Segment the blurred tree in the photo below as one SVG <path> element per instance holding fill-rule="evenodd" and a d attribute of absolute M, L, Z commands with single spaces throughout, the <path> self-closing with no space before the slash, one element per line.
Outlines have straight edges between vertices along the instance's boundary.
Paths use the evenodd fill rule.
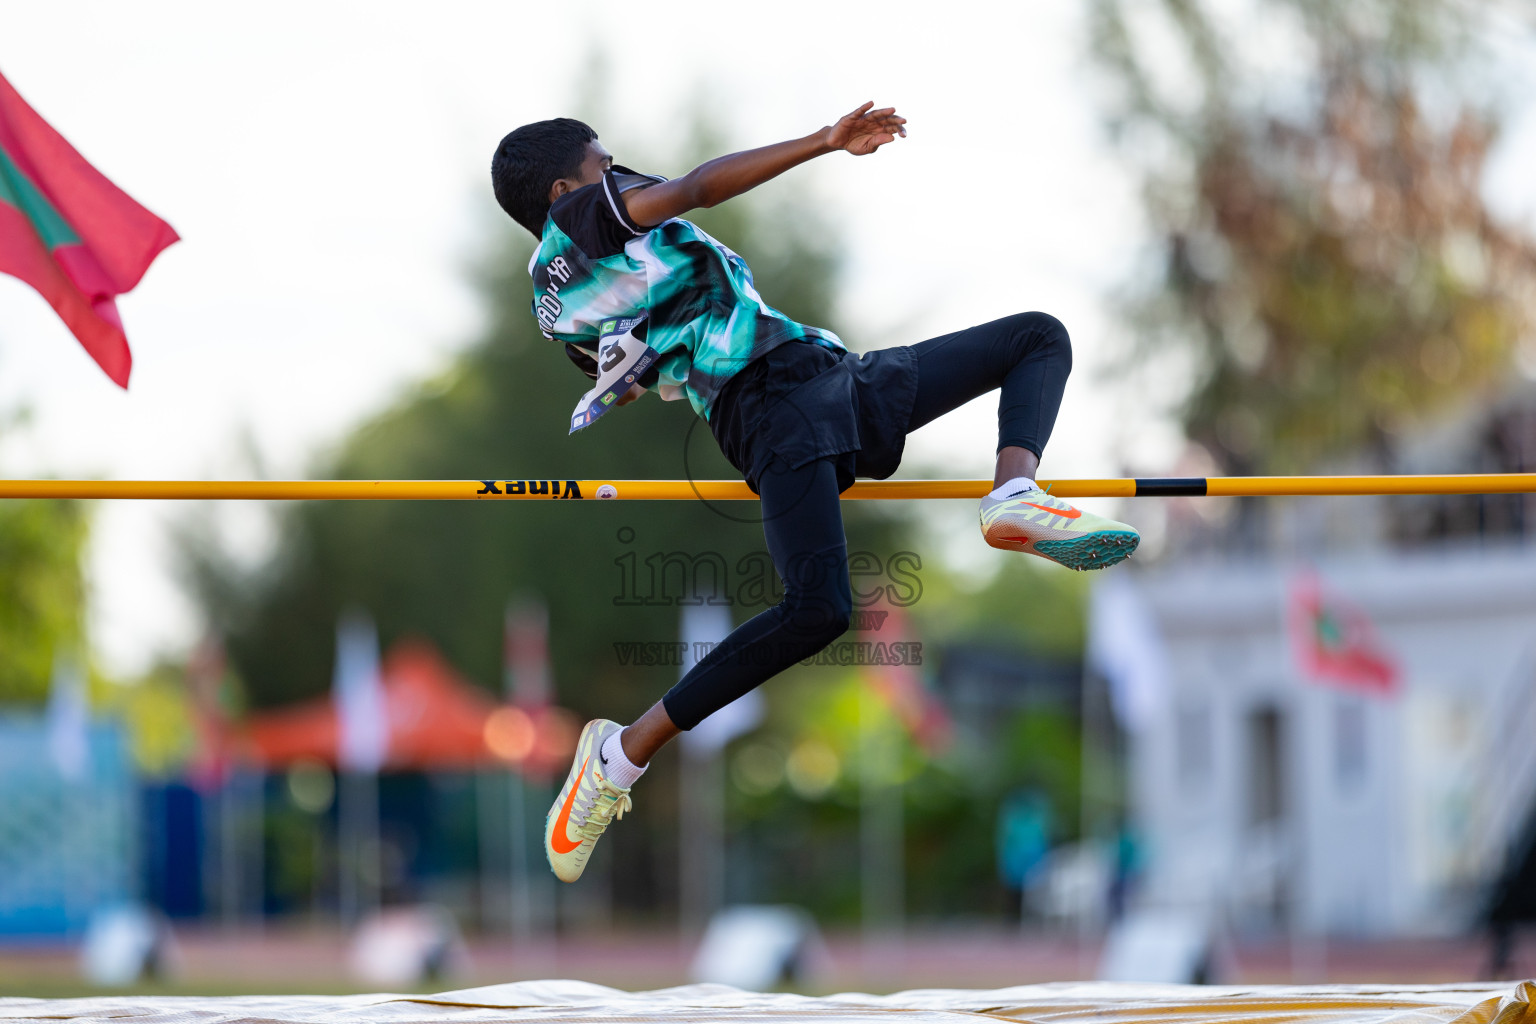
<path fill-rule="evenodd" d="M 985 644 L 1014 649 L 1033 657 L 1076 662 L 1080 658 L 1086 638 L 1086 602 L 1090 581 L 1089 574 L 1075 573 L 1035 557 L 1004 557 L 997 572 L 978 590 L 973 581 L 946 571 L 942 564 L 924 566 L 922 601 L 914 607 L 914 618 L 921 624 L 923 637 L 938 644 Z M 1028 615 L 1020 614 L 1020 608 L 1029 608 Z"/>
<path fill-rule="evenodd" d="M 32 500 L 0 502 L 0 702 L 42 702 L 47 696 L 56 654 L 82 652 L 85 594 L 81 560 L 88 531 L 88 515 L 82 503 L 66 501 Z"/>
<path fill-rule="evenodd" d="M 185 768 L 197 752 L 196 714 L 187 690 L 185 665 L 161 661 L 138 678 L 121 685 L 101 688 L 102 701 L 125 725 L 136 767 L 147 778 L 165 779 L 174 777 Z"/>
<path fill-rule="evenodd" d="M 1129 304 L 1145 355 L 1175 355 L 1189 387 L 1180 412 L 1186 431 L 1230 471 L 1296 472 L 1342 453 L 1389 449 L 1391 437 L 1435 414 L 1496 393 L 1516 347 L 1536 323 L 1536 245 L 1494 219 L 1479 192 L 1486 160 L 1499 128 L 1491 107 L 1468 100 L 1460 81 L 1470 64 L 1485 8 L 1448 0 L 1367 0 L 1343 5 L 1315 0 L 1254 0 L 1234 7 L 1196 0 L 1093 0 L 1093 51 L 1116 87 L 1109 124 L 1144 172 L 1144 208 L 1165 255 L 1159 285 Z"/>
<path fill-rule="evenodd" d="M 859 919 L 861 856 L 859 837 L 861 731 L 868 708 L 860 699 L 869 683 L 859 670 L 796 666 L 769 690 L 769 720 L 732 749 L 729 797 L 731 899 L 747 902 L 794 902 L 813 907 L 822 921 L 854 922 Z M 917 918 L 1017 912 L 1018 896 L 1009 896 L 1000 879 L 994 845 L 976 838 L 990 833 L 1007 796 L 1024 786 L 1041 797 L 1050 814 L 1052 843 L 1079 837 L 1083 757 L 1074 696 L 1055 704 L 1036 694 L 1035 699 L 968 709 L 950 706 L 956 736 L 941 749 L 924 749 L 887 708 L 875 702 L 876 727 L 900 733 L 898 781 L 903 792 L 905 909 Z M 954 650 L 975 645 L 1006 652 L 1023 666 L 1032 661 L 1078 661 L 1084 639 L 1084 576 L 1033 559 L 1013 558 L 981 589 L 969 589 L 939 564 L 923 563 L 921 597 L 910 610 L 914 633 L 923 643 L 924 671 L 933 677 Z M 795 761 L 809 747 L 831 754 L 829 776 L 817 787 L 796 776 Z"/>

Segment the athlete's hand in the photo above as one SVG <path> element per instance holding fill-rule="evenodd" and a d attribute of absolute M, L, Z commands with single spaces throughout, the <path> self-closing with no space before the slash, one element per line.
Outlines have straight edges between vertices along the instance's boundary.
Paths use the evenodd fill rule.
<path fill-rule="evenodd" d="M 620 406 L 626 405 L 638 399 L 646 393 L 646 389 L 639 383 L 632 385 L 630 389 L 616 400 L 615 405 Z"/>
<path fill-rule="evenodd" d="M 854 155 L 867 155 L 898 137 L 906 137 L 905 118 L 896 115 L 894 107 L 874 109 L 871 101 L 863 104 L 854 111 L 844 116 L 826 130 L 826 142 L 833 149 L 845 150 Z"/>

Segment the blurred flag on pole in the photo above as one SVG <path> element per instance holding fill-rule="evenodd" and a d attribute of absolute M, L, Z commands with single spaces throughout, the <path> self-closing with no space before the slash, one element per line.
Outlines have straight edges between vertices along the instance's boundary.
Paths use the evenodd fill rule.
<path fill-rule="evenodd" d="M 1319 577 L 1312 571 L 1296 576 L 1291 588 L 1289 615 L 1294 656 L 1304 675 L 1315 681 L 1382 695 L 1396 693 L 1399 679 L 1398 668 L 1389 654 L 1384 651 L 1364 610 L 1344 601 L 1334 594 L 1325 594 Z"/>
<path fill-rule="evenodd" d="M 897 718 L 914 741 L 929 755 L 943 753 L 951 743 L 953 726 L 945 707 L 927 686 L 919 668 L 921 644 L 913 639 L 913 631 L 903 609 L 883 598 L 861 613 L 871 628 L 861 632 L 868 652 L 868 660 L 861 670 L 866 682 Z"/>
<path fill-rule="evenodd" d="M 126 389 L 133 362 L 114 297 L 135 287 L 155 257 L 179 238 L 173 229 L 101 175 L 27 104 L 4 77 L 0 75 L 0 272 L 19 278 L 39 291 L 110 379 Z"/>
<path fill-rule="evenodd" d="M 1087 663 L 1107 680 L 1112 707 L 1118 720 L 1128 732 L 1137 732 L 1152 723 L 1168 696 L 1167 657 L 1160 632 L 1150 609 L 1127 573 L 1120 570 L 1095 582 L 1090 599 L 1087 651 Z"/>
<path fill-rule="evenodd" d="M 690 932 L 704 927 L 718 912 L 726 897 L 726 862 L 724 828 L 725 777 L 722 749 L 737 737 L 755 729 L 765 716 L 765 703 L 759 690 L 751 690 L 681 734 L 679 743 L 685 763 L 679 772 L 679 912 L 684 929 Z M 733 630 L 728 604 L 683 604 L 678 630 L 682 651 L 680 675 L 684 676 Z"/>
<path fill-rule="evenodd" d="M 88 730 L 88 702 L 86 680 L 78 664 L 72 659 L 60 656 L 55 659 L 46 716 L 48 749 L 52 761 L 61 775 L 69 781 L 77 781 L 84 777 L 89 763 Z"/>
<path fill-rule="evenodd" d="M 389 744 L 389 725 L 379 666 L 379 649 L 376 629 L 371 619 L 361 612 L 348 612 L 338 622 L 333 694 L 337 709 L 339 766 L 345 771 L 376 773 L 386 760 Z"/>
<path fill-rule="evenodd" d="M 553 697 L 548 652 L 548 609 L 541 599 L 522 599 L 508 607 L 504 621 L 504 669 L 506 693 L 514 704 L 530 709 L 544 707 L 550 703 Z"/>
<path fill-rule="evenodd" d="M 487 722 L 486 741 L 492 752 L 527 777 L 541 783 L 551 774 L 564 775 L 581 728 L 573 713 L 554 704 L 555 692 L 548 640 L 549 620 L 547 605 L 538 596 L 527 596 L 510 603 L 504 615 L 503 648 L 504 686 L 508 703 L 495 711 Z"/>

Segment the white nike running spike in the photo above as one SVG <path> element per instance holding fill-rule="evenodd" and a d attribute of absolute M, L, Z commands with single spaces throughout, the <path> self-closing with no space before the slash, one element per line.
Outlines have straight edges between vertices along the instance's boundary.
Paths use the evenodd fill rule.
<path fill-rule="evenodd" d="M 986 543 L 996 548 L 1033 554 L 1076 570 L 1103 569 L 1128 558 L 1139 544 L 1139 533 L 1130 526 L 1078 509 L 1038 488 L 1020 491 L 1002 498 L 984 497 L 980 505 L 980 525 Z"/>
<path fill-rule="evenodd" d="M 601 752 L 605 740 L 623 728 L 618 723 L 606 720 L 588 722 L 581 732 L 569 774 L 546 818 L 545 841 L 546 856 L 555 875 L 564 882 L 574 882 L 580 877 L 596 842 L 613 820 L 621 818 L 632 806 L 629 789 L 618 787 L 606 777 Z"/>

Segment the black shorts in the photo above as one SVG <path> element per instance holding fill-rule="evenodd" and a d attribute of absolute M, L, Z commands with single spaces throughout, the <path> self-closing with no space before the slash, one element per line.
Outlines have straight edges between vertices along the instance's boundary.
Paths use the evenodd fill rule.
<path fill-rule="evenodd" d="M 917 388 L 917 360 L 912 348 L 904 346 L 863 354 L 833 351 L 811 342 L 790 341 L 755 359 L 728 381 L 713 407 L 710 426 L 722 451 L 756 494 L 762 471 L 775 456 L 793 470 L 820 458 L 835 457 L 839 492 L 847 489 L 857 476 L 882 479 L 894 473 L 900 463 Z"/>

